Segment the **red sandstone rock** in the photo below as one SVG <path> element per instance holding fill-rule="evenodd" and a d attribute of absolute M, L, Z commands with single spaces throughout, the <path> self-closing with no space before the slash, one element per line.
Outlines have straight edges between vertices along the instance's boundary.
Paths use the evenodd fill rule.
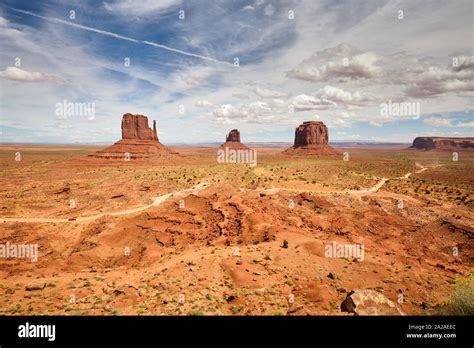
<path fill-rule="evenodd" d="M 474 138 L 466 138 L 432 137 L 416 137 L 413 142 L 411 148 L 427 150 L 474 150 Z"/>
<path fill-rule="evenodd" d="M 302 124 L 296 128 L 295 132 L 295 136 L 294 147 L 298 147 L 305 146 L 313 144 L 328 144 L 328 130 L 326 126 L 323 122 L 317 121 L 307 121 Z"/>
<path fill-rule="evenodd" d="M 338 157 L 340 153 L 330 146 L 328 144 L 328 130 L 325 124 L 319 121 L 306 121 L 295 129 L 295 135 L 294 146 L 284 151 L 285 154 L 299 156 L 299 155 L 317 157 Z"/>
<path fill-rule="evenodd" d="M 220 146 L 222 147 L 226 147 L 234 149 L 248 149 L 248 147 L 241 143 L 240 140 L 240 132 L 236 129 L 234 129 L 230 131 L 226 137 L 226 142 Z"/>
<path fill-rule="evenodd" d="M 236 129 L 232 129 L 226 137 L 226 142 L 240 142 L 240 132 Z"/>
<path fill-rule="evenodd" d="M 95 157 L 123 159 L 128 155 L 130 159 L 154 157 L 161 157 L 169 155 L 176 155 L 177 153 L 160 143 L 157 136 L 156 121 L 153 122 L 153 130 L 148 125 L 148 117 L 141 115 L 135 115 L 127 113 L 122 116 L 122 139 L 118 141 L 111 146 L 105 149 L 96 152 Z"/>
<path fill-rule="evenodd" d="M 156 130 L 156 121 L 153 122 L 153 131 L 148 125 L 148 117 L 141 115 L 133 115 L 128 113 L 123 115 L 122 122 L 122 139 L 131 139 L 150 140 L 154 140 L 158 141 Z"/>

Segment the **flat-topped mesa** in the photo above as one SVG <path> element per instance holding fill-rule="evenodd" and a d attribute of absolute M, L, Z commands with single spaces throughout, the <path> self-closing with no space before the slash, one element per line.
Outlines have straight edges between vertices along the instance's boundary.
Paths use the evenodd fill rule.
<path fill-rule="evenodd" d="M 232 129 L 226 136 L 226 141 L 225 143 L 220 146 L 234 149 L 248 149 L 248 147 L 241 143 L 240 132 L 236 129 Z"/>
<path fill-rule="evenodd" d="M 294 145 L 290 148 L 285 150 L 283 153 L 289 155 L 319 157 L 334 157 L 339 156 L 339 152 L 330 146 L 328 144 L 328 130 L 325 124 L 319 121 L 305 121 L 295 129 L 295 134 Z"/>
<path fill-rule="evenodd" d="M 328 130 L 326 126 L 323 122 L 317 121 L 307 121 L 302 124 L 296 128 L 295 132 L 295 136 L 294 147 L 298 147 L 310 145 L 315 144 L 328 144 Z"/>
<path fill-rule="evenodd" d="M 141 115 L 134 115 L 129 113 L 123 114 L 121 127 L 122 129 L 122 139 L 152 140 L 159 142 L 156 129 L 156 121 L 153 121 L 153 130 L 148 125 L 148 117 Z"/>
<path fill-rule="evenodd" d="M 125 113 L 122 118 L 121 128 L 122 132 L 122 139 L 116 142 L 112 145 L 102 150 L 96 152 L 95 157 L 117 159 L 157 158 L 161 158 L 179 154 L 160 143 L 157 134 L 156 121 L 153 121 L 153 130 L 148 125 L 148 118 L 143 115 L 134 115 L 130 113 Z"/>
<path fill-rule="evenodd" d="M 443 137 L 416 137 L 413 142 L 412 146 L 410 148 L 425 150 L 474 150 L 474 138 L 465 138 Z"/>

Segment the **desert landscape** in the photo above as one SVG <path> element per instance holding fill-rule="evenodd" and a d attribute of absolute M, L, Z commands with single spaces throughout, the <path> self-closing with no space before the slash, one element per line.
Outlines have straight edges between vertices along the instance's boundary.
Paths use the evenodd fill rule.
<path fill-rule="evenodd" d="M 39 245 L 37 261 L 18 258 L 0 258 L 0 310 L 3 315 L 269 315 L 438 314 L 451 299 L 458 284 L 472 283 L 474 218 L 474 151 L 460 147 L 455 161 L 451 151 L 433 149 L 368 147 L 334 148 L 328 144 L 328 129 L 322 122 L 306 122 L 296 128 L 294 146 L 288 150 L 280 147 L 257 147 L 258 165 L 216 163 L 216 147 L 181 146 L 170 149 L 161 144 L 142 115 L 125 114 L 122 123 L 122 140 L 105 150 L 99 147 L 71 145 L 1 145 L 0 152 L 2 170 L 0 244 Z M 327 254 L 330 245 L 356 245 L 364 247 L 362 255 Z M 245 149 L 235 128 L 223 145 Z"/>
<path fill-rule="evenodd" d="M 59 343 L 127 344 L 140 342 L 218 344 L 240 342 L 297 344 L 307 337 L 312 344 L 423 343 L 462 343 L 472 336 L 468 318 L 474 316 L 474 108 L 473 1 L 411 0 L 279 0 L 45 1 L 3 0 L 0 6 L 0 325 L 6 333 L 1 345 L 52 342 Z M 260 334 L 265 323 L 276 333 Z M 181 325 L 183 336 L 171 331 Z M 249 337 L 257 331 L 258 341 Z"/>

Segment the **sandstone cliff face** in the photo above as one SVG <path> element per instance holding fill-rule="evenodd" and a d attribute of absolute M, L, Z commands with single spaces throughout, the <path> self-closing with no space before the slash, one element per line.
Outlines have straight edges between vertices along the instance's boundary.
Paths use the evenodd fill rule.
<path fill-rule="evenodd" d="M 287 155 L 298 156 L 324 157 L 333 158 L 337 158 L 340 154 L 335 149 L 328 145 L 328 130 L 325 124 L 319 121 L 305 121 L 295 129 L 295 133 L 294 146 L 282 152 Z"/>
<path fill-rule="evenodd" d="M 158 141 L 156 129 L 156 121 L 153 122 L 153 131 L 148 125 L 148 117 L 141 115 L 133 115 L 128 113 L 123 115 L 122 120 L 122 139 L 132 139 L 149 140 L 153 140 Z"/>
<path fill-rule="evenodd" d="M 295 132 L 295 136 L 294 147 L 306 146 L 313 144 L 328 144 L 328 130 L 326 126 L 323 122 L 315 121 L 307 121 L 302 124 L 296 128 Z"/>
<path fill-rule="evenodd" d="M 413 144 L 411 148 L 427 150 L 474 150 L 474 138 L 459 138 L 437 137 L 418 137 L 414 139 Z"/>
<path fill-rule="evenodd" d="M 241 143 L 240 132 L 236 129 L 232 129 L 226 136 L 226 142 L 220 146 L 222 147 L 226 147 L 234 149 L 248 149 L 248 147 Z"/>
<path fill-rule="evenodd" d="M 226 137 L 226 142 L 240 142 L 240 132 L 236 129 L 232 129 Z"/>
<path fill-rule="evenodd" d="M 105 149 L 96 152 L 95 157 L 118 159 L 130 158 L 131 159 L 157 157 L 166 157 L 169 155 L 176 155 L 176 152 L 168 148 L 159 142 L 157 134 L 156 121 L 153 122 L 153 130 L 148 125 L 148 117 L 141 115 L 135 115 L 127 113 L 123 115 L 121 124 L 122 134 L 122 139 L 118 141 L 111 146 Z"/>

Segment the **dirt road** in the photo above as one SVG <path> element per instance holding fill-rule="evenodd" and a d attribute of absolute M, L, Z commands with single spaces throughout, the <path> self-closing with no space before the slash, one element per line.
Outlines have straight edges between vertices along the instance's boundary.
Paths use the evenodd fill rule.
<path fill-rule="evenodd" d="M 153 198 L 151 204 L 134 208 L 112 212 L 106 212 L 90 216 L 73 218 L 40 218 L 36 217 L 10 218 L 1 218 L 2 222 L 14 222 L 37 223 L 68 223 L 87 222 L 95 220 L 107 215 L 112 216 L 120 216 L 132 214 L 140 212 L 161 204 L 169 198 L 173 196 L 183 196 L 189 194 L 196 194 L 200 191 L 210 186 L 206 183 L 201 183 L 191 188 L 169 193 Z"/>

